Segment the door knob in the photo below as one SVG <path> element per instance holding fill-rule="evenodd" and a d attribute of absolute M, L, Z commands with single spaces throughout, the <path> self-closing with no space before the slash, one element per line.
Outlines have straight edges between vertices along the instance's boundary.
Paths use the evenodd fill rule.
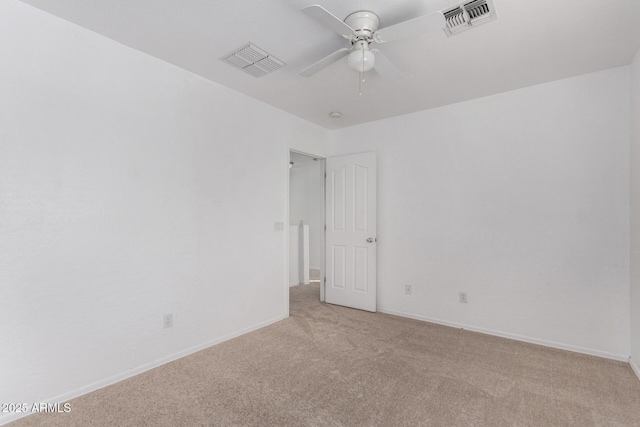
<path fill-rule="evenodd" d="M 376 241 L 378 240 L 373 238 L 369 238 L 368 237 L 367 242 L 372 243 L 375 241 Z"/>

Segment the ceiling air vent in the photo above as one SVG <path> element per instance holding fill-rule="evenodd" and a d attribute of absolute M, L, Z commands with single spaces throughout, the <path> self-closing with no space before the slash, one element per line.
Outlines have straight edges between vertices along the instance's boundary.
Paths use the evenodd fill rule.
<path fill-rule="evenodd" d="M 445 17 L 446 23 L 444 30 L 447 35 L 451 36 L 476 26 L 496 19 L 497 15 L 492 0 L 475 0 L 473 1 L 461 4 L 453 8 L 442 11 Z"/>
<path fill-rule="evenodd" d="M 219 59 L 255 77 L 261 77 L 274 71 L 284 66 L 284 62 L 278 59 L 251 43 L 248 43 Z"/>
<path fill-rule="evenodd" d="M 459 6 L 444 13 L 446 21 L 445 32 L 450 36 L 464 30 L 468 29 L 468 16 L 462 7 Z"/>

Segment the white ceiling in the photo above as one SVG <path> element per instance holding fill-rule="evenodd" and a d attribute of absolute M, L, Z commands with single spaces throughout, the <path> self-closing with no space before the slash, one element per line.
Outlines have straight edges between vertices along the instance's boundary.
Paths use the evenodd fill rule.
<path fill-rule="evenodd" d="M 449 38 L 442 31 L 378 46 L 402 74 L 402 79 L 387 82 L 372 71 L 365 82 L 362 95 L 358 96 L 358 74 L 348 68 L 344 59 L 310 77 L 299 76 L 299 71 L 335 50 L 349 45 L 347 41 L 299 11 L 305 6 L 318 3 L 342 19 L 356 10 L 371 10 L 379 16 L 383 27 L 429 12 L 444 9 L 459 2 L 449 0 L 180 0 L 22 0 L 27 3 L 141 51 L 149 54 L 329 129 L 335 129 L 449 104 L 563 78 L 629 64 L 640 45 L 640 27 L 636 10 L 637 0 L 493 0 L 499 19 Z M 255 78 L 218 59 L 249 41 L 287 63 L 284 68 L 261 78 Z M 332 119 L 327 115 L 332 111 L 341 111 L 342 119 Z"/>

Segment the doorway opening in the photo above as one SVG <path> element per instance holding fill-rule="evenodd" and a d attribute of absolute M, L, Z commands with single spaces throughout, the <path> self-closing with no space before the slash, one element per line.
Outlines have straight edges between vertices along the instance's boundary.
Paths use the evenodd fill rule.
<path fill-rule="evenodd" d="M 320 300 L 324 302 L 324 263 L 325 249 L 324 245 L 325 225 L 325 159 L 319 157 L 291 151 L 289 167 L 289 286 L 320 284 Z"/>

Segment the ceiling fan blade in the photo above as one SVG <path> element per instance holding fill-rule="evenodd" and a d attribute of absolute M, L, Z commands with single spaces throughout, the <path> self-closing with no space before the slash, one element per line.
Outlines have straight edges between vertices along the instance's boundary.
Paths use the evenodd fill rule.
<path fill-rule="evenodd" d="M 380 43 L 390 42 L 407 38 L 412 36 L 421 34 L 426 32 L 443 30 L 446 22 L 444 15 L 440 12 L 435 12 L 424 15 L 387 27 L 381 29 L 375 32 L 373 36 L 375 42 Z"/>
<path fill-rule="evenodd" d="M 349 26 L 341 20 L 319 5 L 311 5 L 302 9 L 302 12 L 315 19 L 327 27 L 345 38 L 349 38 L 355 34 L 355 31 Z"/>
<path fill-rule="evenodd" d="M 346 56 L 350 52 L 351 48 L 343 48 L 329 55 L 308 67 L 301 71 L 300 75 L 307 77 L 312 75 L 331 64 Z"/>
<path fill-rule="evenodd" d="M 375 55 L 374 69 L 384 78 L 388 80 L 396 80 L 400 78 L 401 74 L 382 52 L 376 49 L 372 49 L 372 51 Z"/>

